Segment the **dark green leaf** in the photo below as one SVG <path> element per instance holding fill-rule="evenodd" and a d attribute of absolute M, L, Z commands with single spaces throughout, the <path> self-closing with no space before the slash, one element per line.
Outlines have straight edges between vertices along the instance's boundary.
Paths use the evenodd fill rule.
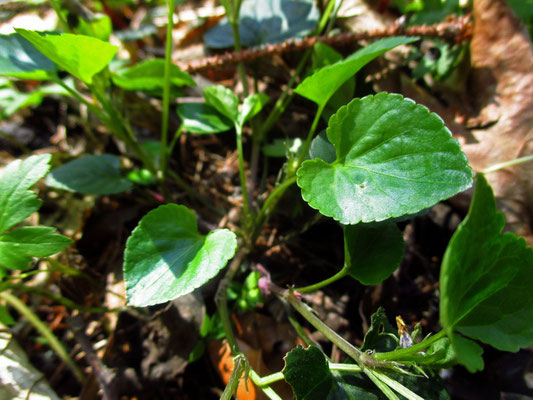
<path fill-rule="evenodd" d="M 516 351 L 533 343 L 533 270 L 533 249 L 527 246 L 525 240 L 510 233 L 501 234 L 505 224 L 505 219 L 502 213 L 498 211 L 492 190 L 482 174 L 476 177 L 475 191 L 468 215 L 458 228 L 451 240 L 443 258 L 440 280 L 441 295 L 440 302 L 440 321 L 454 347 L 459 361 L 471 371 L 482 369 L 481 348 L 472 341 L 459 335 L 478 340 L 504 351 Z"/>
<path fill-rule="evenodd" d="M 293 37 L 302 37 L 314 29 L 319 19 L 319 11 L 312 0 L 264 0 L 260 1 L 250 0 L 245 0 L 241 6 L 239 26 L 241 44 L 246 47 L 258 46 L 268 43 L 277 43 Z M 229 48 L 234 46 L 232 29 L 230 23 L 225 19 L 217 26 L 208 32 L 205 36 L 205 45 L 213 48 Z"/>
<path fill-rule="evenodd" d="M 165 84 L 164 77 L 165 59 L 153 59 L 141 62 L 131 67 L 119 70 L 112 78 L 114 83 L 118 86 L 128 90 L 151 91 L 162 90 Z M 183 71 L 177 66 L 172 63 L 170 73 L 170 79 L 171 85 L 178 87 L 186 85 L 194 86 L 195 82 L 189 74 Z"/>
<path fill-rule="evenodd" d="M 128 240 L 125 253 L 124 274 L 127 290 L 128 303 L 137 306 L 146 306 L 165 302 L 189 293 L 201 286 L 217 274 L 234 254 L 237 244 L 235 235 L 229 230 L 221 229 L 210 232 L 206 237 L 197 233 L 197 222 L 194 213 L 184 206 L 173 204 L 168 204 L 151 211 L 143 217 Z"/>
<path fill-rule="evenodd" d="M 52 157 L 48 154 L 36 156 L 31 156 L 24 160 L 16 160 L 10 163 L 0 171 L 0 234 L 16 224 L 22 221 L 39 208 L 42 202 L 29 188 L 47 173 L 50 167 L 49 162 Z"/>
<path fill-rule="evenodd" d="M 358 373 L 343 373 L 335 371 L 330 371 L 328 362 L 324 354 L 316 346 L 311 346 L 306 349 L 299 346 L 289 352 L 285 357 L 285 366 L 282 372 L 286 381 L 287 381 L 293 390 L 296 400 L 375 400 L 382 399 L 373 385 L 362 375 Z"/>
<path fill-rule="evenodd" d="M 0 54 L 0 75 L 9 76 L 24 79 L 48 79 L 48 72 L 55 72 L 56 68 L 55 64 L 42 54 L 29 42 L 17 33 L 7 35 L 0 35 L 0 47 L 2 51 Z"/>
<path fill-rule="evenodd" d="M 327 163 L 332 163 L 335 161 L 336 157 L 335 147 L 331 143 L 328 138 L 325 129 L 313 139 L 310 149 L 310 159 L 320 159 Z"/>
<path fill-rule="evenodd" d="M 118 48 L 108 43 L 92 37 L 65 33 L 50 33 L 38 32 L 17 28 L 16 31 L 27 40 L 33 44 L 39 51 L 60 67 L 87 84 L 91 84 L 93 76 L 107 66 L 114 56 Z"/>
<path fill-rule="evenodd" d="M 120 173 L 120 159 L 114 155 L 104 154 L 102 155 L 93 155 L 77 159 L 67 163 L 62 166 L 51 171 L 45 181 L 48 186 L 69 191 L 93 195 L 100 195 L 124 192 L 132 187 L 132 183 Z"/>
<path fill-rule="evenodd" d="M 397 269 L 404 254 L 405 246 L 402 233 L 398 228 L 395 223 L 387 222 L 378 223 L 349 225 L 344 227 L 345 259 L 344 271 L 364 285 L 377 285 L 387 278 Z"/>
<path fill-rule="evenodd" d="M 46 257 L 57 253 L 72 243 L 72 240 L 64 236 L 55 233 L 56 229 L 49 227 L 24 227 L 10 231 L 10 232 L 0 236 L 0 266 L 11 269 L 25 269 L 31 261 L 33 257 Z"/>
<path fill-rule="evenodd" d="M 0 305 L 0 323 L 6 325 L 6 326 L 10 326 L 15 324 L 15 321 L 9 313 L 7 309 L 4 307 Z"/>
<path fill-rule="evenodd" d="M 262 150 L 265 155 L 271 157 L 282 157 L 293 156 L 297 155 L 299 150 L 304 142 L 299 138 L 288 138 L 286 139 L 276 139 L 271 143 L 264 145 Z"/>
<path fill-rule="evenodd" d="M 229 120 L 210 105 L 202 103 L 186 103 L 178 106 L 177 112 L 182 120 L 183 127 L 187 132 L 201 134 L 210 134 L 228 131 L 234 127 L 233 122 Z"/>
<path fill-rule="evenodd" d="M 208 86 L 203 89 L 203 92 L 206 102 L 215 109 L 234 123 L 237 123 L 239 112 L 238 105 L 239 107 L 239 99 L 231 90 L 220 85 L 214 85 L 212 86 Z"/>
<path fill-rule="evenodd" d="M 334 64 L 320 69 L 300 83 L 295 90 L 296 93 L 316 103 L 321 107 L 325 106 L 334 93 L 350 78 L 354 76 L 360 69 L 375 58 L 396 47 L 402 44 L 406 44 L 418 40 L 417 38 L 397 37 L 393 37 L 380 40 L 369 45 L 353 54 L 345 59 Z"/>
<path fill-rule="evenodd" d="M 399 340 L 396 329 L 389 322 L 383 308 L 379 307 L 377 311 L 372 314 L 371 319 L 371 325 L 366 334 L 361 349 L 362 351 L 373 350 L 379 352 L 386 352 L 395 350 L 398 346 Z M 395 336 L 398 339 L 394 339 Z"/>
<path fill-rule="evenodd" d="M 319 159 L 305 161 L 297 172 L 298 184 L 302 190 L 302 196 L 312 207 L 344 224 L 378 221 L 418 212 L 469 187 L 472 181 L 472 172 L 459 145 L 437 115 L 429 112 L 427 108 L 395 94 L 381 93 L 377 95 L 354 100 L 340 109 L 330 120 L 327 134 L 336 151 L 336 160 L 331 164 Z"/>

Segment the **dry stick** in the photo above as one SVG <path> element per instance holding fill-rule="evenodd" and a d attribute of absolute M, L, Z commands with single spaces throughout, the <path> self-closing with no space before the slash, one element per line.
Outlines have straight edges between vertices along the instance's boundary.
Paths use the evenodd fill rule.
<path fill-rule="evenodd" d="M 181 69 L 190 73 L 219 68 L 229 64 L 233 64 L 251 61 L 261 57 L 290 52 L 304 50 L 313 46 L 318 42 L 339 46 L 363 40 L 370 40 L 401 35 L 406 36 L 421 36 L 438 38 L 457 43 L 470 40 L 472 35 L 472 23 L 469 15 L 457 17 L 450 21 L 436 24 L 406 27 L 399 24 L 395 24 L 387 28 L 360 32 L 350 32 L 332 36 L 327 35 L 300 39 L 290 39 L 284 42 L 276 44 L 269 44 L 259 48 L 254 48 L 213 56 L 189 63 L 178 63 Z"/>

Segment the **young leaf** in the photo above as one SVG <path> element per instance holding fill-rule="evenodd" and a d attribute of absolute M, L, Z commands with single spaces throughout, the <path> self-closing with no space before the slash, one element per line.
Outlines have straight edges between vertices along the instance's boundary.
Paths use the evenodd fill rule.
<path fill-rule="evenodd" d="M 36 50 L 34 46 L 17 33 L 6 35 L 0 35 L 0 47 L 2 51 L 0 55 L 0 75 L 14 77 L 24 79 L 30 79 L 39 80 L 48 78 L 48 72 L 55 72 L 56 68 L 55 64 L 42 54 Z"/>
<path fill-rule="evenodd" d="M 405 247 L 402 233 L 398 228 L 395 223 L 387 222 L 380 223 L 349 225 L 344 227 L 345 257 L 345 264 L 343 269 L 348 274 L 360 282 L 365 285 L 377 285 L 390 276 L 398 267 L 404 253 Z"/>
<path fill-rule="evenodd" d="M 47 173 L 50 167 L 49 162 L 52 157 L 48 154 L 45 155 L 31 156 L 24 160 L 16 160 L 10 163 L 0 171 L 0 234 L 16 224 L 22 221 L 39 208 L 42 202 L 29 188 Z"/>
<path fill-rule="evenodd" d="M 69 191 L 93 195 L 113 194 L 123 192 L 131 188 L 133 183 L 120 174 L 120 159 L 114 155 L 104 154 L 102 155 L 93 155 L 77 159 L 67 163 L 62 166 L 51 171 L 45 181 L 48 186 Z"/>
<path fill-rule="evenodd" d="M 284 358 L 285 362 L 285 366 L 282 372 L 286 381 L 287 381 L 293 390 L 296 400 L 377 400 L 382 398 L 378 393 L 376 388 L 372 386 L 364 376 L 358 373 L 342 373 L 330 370 L 328 362 L 324 354 L 316 346 L 311 346 L 306 349 L 299 346 L 289 352 Z"/>
<path fill-rule="evenodd" d="M 441 119 L 426 108 L 396 94 L 381 93 L 376 95 L 354 100 L 340 109 L 330 120 L 327 135 L 336 152 L 336 160 L 330 164 L 320 159 L 305 161 L 297 172 L 297 182 L 302 190 L 302 197 L 312 207 L 344 224 L 379 221 L 417 212 L 470 187 L 472 180 L 472 171 L 457 141 L 453 138 Z"/>
<path fill-rule="evenodd" d="M 239 26 L 241 44 L 246 47 L 259 46 L 268 43 L 277 43 L 293 37 L 303 37 L 314 29 L 320 16 L 314 1 L 310 0 L 264 0 L 260 1 L 246 0 L 241 4 Z M 204 36 L 206 46 L 213 48 L 229 48 L 234 46 L 232 28 L 226 18 L 221 24 L 212 29 Z"/>
<path fill-rule="evenodd" d="M 16 32 L 33 44 L 35 48 L 60 67 L 87 84 L 91 84 L 93 76 L 107 66 L 114 56 L 118 49 L 117 47 L 93 37 L 63 33 L 38 32 L 17 28 Z"/>
<path fill-rule="evenodd" d="M 213 134 L 228 131 L 234 127 L 233 122 L 229 120 L 223 115 L 218 112 L 215 108 L 207 104 L 201 103 L 186 103 L 178 106 L 177 112 L 182 121 L 183 127 L 188 133 L 205 134 Z"/>
<path fill-rule="evenodd" d="M 386 352 L 395 350 L 398 345 L 399 339 L 395 340 L 394 337 L 398 337 L 397 330 L 391 325 L 386 316 L 385 311 L 381 306 L 371 316 L 371 324 L 367 332 L 366 332 L 361 350 L 364 351 L 371 350 L 381 352 Z"/>
<path fill-rule="evenodd" d="M 72 243 L 72 240 L 64 236 L 55 233 L 56 229 L 49 227 L 39 227 L 29 226 L 13 230 L 5 234 L 0 236 L 0 267 L 12 269 L 24 269 L 31 261 L 33 257 L 46 257 L 57 253 Z"/>
<path fill-rule="evenodd" d="M 197 222 L 194 213 L 184 206 L 169 203 L 151 211 L 143 217 L 128 240 L 126 246 L 124 268 L 124 277 L 126 282 L 128 303 L 137 306 L 147 306 L 168 301 L 186 294 L 203 285 L 220 271 L 233 256 L 237 245 L 235 234 L 225 228 L 210 232 L 206 237 L 197 233 Z"/>
<path fill-rule="evenodd" d="M 11 326 L 15 324 L 15 321 L 9 313 L 8 310 L 4 307 L 0 305 L 0 324 L 6 325 L 7 326 Z"/>
<path fill-rule="evenodd" d="M 472 339 L 479 340 L 503 351 L 516 351 L 533 343 L 533 262 L 533 249 L 527 246 L 525 240 L 510 233 L 501 234 L 505 223 L 504 215 L 498 211 L 492 190 L 483 175 L 477 175 L 474 196 L 467 217 L 458 228 L 451 240 L 445 253 L 442 265 L 440 279 L 440 321 L 450 339 L 459 361 L 471 371 L 481 370 L 484 364 L 481 357 L 482 349 Z"/>
<path fill-rule="evenodd" d="M 295 90 L 296 93 L 314 102 L 321 107 L 325 106 L 334 93 L 351 77 L 355 75 L 360 69 L 375 58 L 396 47 L 403 44 L 407 44 L 418 40 L 418 38 L 396 37 L 392 37 L 377 41 L 356 52 L 345 59 L 334 64 L 320 69 L 300 83 Z"/>
<path fill-rule="evenodd" d="M 164 86 L 164 77 L 165 59 L 153 59 L 141 62 L 131 67 L 122 69 L 115 73 L 112 78 L 114 83 L 120 87 L 129 90 L 150 91 L 161 90 Z M 171 64 L 170 81 L 173 86 L 195 86 L 195 82 L 189 74 L 181 70 L 178 66 Z"/>
<path fill-rule="evenodd" d="M 219 112 L 229 119 L 234 123 L 236 123 L 238 119 L 239 109 L 238 110 L 239 103 L 239 99 L 231 90 L 220 85 L 212 85 L 204 88 L 203 91 L 204 97 L 207 103 L 213 107 Z"/>
<path fill-rule="evenodd" d="M 268 103 L 269 99 L 268 95 L 261 93 L 259 94 L 252 94 L 245 98 L 243 102 L 242 107 L 238 114 L 237 123 L 241 126 L 243 126 L 245 122 L 260 112 L 264 105 Z"/>

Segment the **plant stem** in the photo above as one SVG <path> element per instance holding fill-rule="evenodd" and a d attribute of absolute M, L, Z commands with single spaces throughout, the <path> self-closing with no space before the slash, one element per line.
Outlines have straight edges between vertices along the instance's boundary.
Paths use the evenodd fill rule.
<path fill-rule="evenodd" d="M 47 340 L 49 345 L 57 354 L 72 370 L 79 382 L 84 383 L 84 375 L 78 368 L 63 345 L 43 322 L 39 318 L 32 310 L 16 297 L 6 292 L 0 292 L 0 298 L 4 300 L 19 312 L 23 316 L 27 319 L 34 328 Z"/>
<path fill-rule="evenodd" d="M 371 372 L 376 375 L 376 377 L 389 387 L 396 391 L 398 393 L 410 400 L 425 400 L 416 394 L 406 387 L 401 384 L 397 381 L 391 378 L 385 374 L 381 372 L 375 371 Z"/>
<path fill-rule="evenodd" d="M 410 347 L 382 353 L 374 353 L 373 358 L 379 361 L 392 361 L 402 359 L 403 357 L 415 354 L 427 348 L 432 344 L 446 336 L 445 330 L 441 330 L 441 331 L 419 343 L 416 344 Z"/>
<path fill-rule="evenodd" d="M 329 363 L 329 369 L 332 370 L 338 371 L 357 372 L 362 372 L 363 370 L 359 365 L 355 364 L 335 363 Z"/>
<path fill-rule="evenodd" d="M 267 386 L 268 386 L 278 381 L 284 380 L 284 376 L 282 372 L 278 372 L 264 377 L 259 377 L 259 375 L 252 369 L 250 372 L 250 377 L 254 383 L 255 384 L 260 387 Z"/>
<path fill-rule="evenodd" d="M 233 36 L 234 42 L 234 49 L 238 52 L 242 50 L 240 39 L 239 25 L 240 5 L 239 1 L 235 10 L 233 10 L 234 15 L 230 22 L 232 29 Z M 240 61 L 237 66 L 239 77 L 243 86 L 243 93 L 244 97 L 248 96 L 249 90 L 244 63 Z"/>
<path fill-rule="evenodd" d="M 339 335 L 316 316 L 311 308 L 310 308 L 297 298 L 292 291 L 285 297 L 292 307 L 296 309 L 305 319 L 334 344 L 335 344 L 356 362 L 361 365 L 363 360 L 361 360 L 363 353 Z"/>
<path fill-rule="evenodd" d="M 227 304 L 227 290 L 238 270 L 242 262 L 248 253 L 248 248 L 242 246 L 241 248 L 233 259 L 224 277 L 220 282 L 215 295 L 215 300 L 221 320 L 223 329 L 232 355 L 235 356 L 240 353 L 239 348 L 234 335 L 230 318 L 229 310 Z"/>
<path fill-rule="evenodd" d="M 484 174 L 485 174 L 497 171 L 506 168 L 524 163 L 531 162 L 533 161 L 533 155 L 528 155 L 530 156 L 526 156 L 505 162 L 499 163 L 494 165 L 484 170 L 480 172 Z"/>
<path fill-rule="evenodd" d="M 170 75 L 173 39 L 172 37 L 173 25 L 173 20 L 175 4 L 175 0 L 168 0 L 168 19 L 166 35 L 165 57 L 164 76 L 163 99 L 163 106 L 161 128 L 160 164 L 159 166 L 158 177 L 161 182 L 164 182 L 167 166 L 167 159 L 168 155 L 167 151 L 168 131 L 170 100 Z"/>
<path fill-rule="evenodd" d="M 173 152 L 175 145 L 177 141 L 181 136 L 184 132 L 184 129 L 183 124 L 181 124 L 178 129 L 175 133 L 173 138 L 169 146 L 167 156 L 171 156 Z"/>
<path fill-rule="evenodd" d="M 60 24 L 64 30 L 67 33 L 71 31 L 67 20 L 61 10 L 61 6 L 58 0 L 50 0 L 50 3 L 56 14 L 58 18 L 58 20 Z"/>
<path fill-rule="evenodd" d="M 220 398 L 220 400 L 231 400 L 235 392 L 237 391 L 240 380 L 245 370 L 247 361 L 241 354 L 240 356 L 234 358 L 234 368 L 229 381 L 225 388 L 224 392 Z"/>
<path fill-rule="evenodd" d="M 311 127 L 309 131 L 305 142 L 301 150 L 294 172 L 295 173 L 298 168 L 302 163 L 307 155 L 310 149 L 312 142 L 313 136 L 323 111 L 325 107 L 325 104 L 319 106 Z"/>
<path fill-rule="evenodd" d="M 343 270 L 342 270 L 337 273 L 331 277 L 319 282 L 318 283 L 303 287 L 294 289 L 294 291 L 301 293 L 307 293 L 315 291 L 336 281 L 346 276 L 348 274 Z"/>
<path fill-rule="evenodd" d="M 253 230 L 254 222 L 254 218 L 251 212 L 251 199 L 249 198 L 244 165 L 244 160 L 242 138 L 242 128 L 239 124 L 235 124 L 236 134 L 236 141 L 238 152 L 238 158 L 239 172 L 241 184 L 241 188 L 243 197 L 243 206 L 245 222 L 247 227 L 252 227 Z M 247 233 L 252 230 L 246 229 Z"/>
<path fill-rule="evenodd" d="M 368 377 L 383 393 L 389 400 L 400 400 L 398 396 L 389 388 L 390 387 L 375 375 L 377 375 L 375 371 L 365 369 L 365 373 Z"/>

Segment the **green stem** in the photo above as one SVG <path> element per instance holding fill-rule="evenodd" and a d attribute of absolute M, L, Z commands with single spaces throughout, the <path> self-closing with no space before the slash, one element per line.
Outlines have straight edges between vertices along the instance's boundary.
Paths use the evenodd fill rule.
<path fill-rule="evenodd" d="M 251 214 L 250 203 L 251 199 L 249 198 L 244 165 L 244 160 L 242 138 L 242 128 L 239 124 L 235 124 L 236 136 L 236 141 L 238 152 L 238 158 L 239 172 L 243 197 L 243 205 L 245 222 L 248 227 L 254 227 L 253 215 Z"/>
<path fill-rule="evenodd" d="M 50 346 L 57 354 L 72 370 L 79 382 L 84 383 L 84 375 L 78 368 L 63 345 L 43 322 L 39 318 L 32 310 L 16 297 L 6 292 L 0 292 L 0 298 L 4 300 L 14 308 L 29 321 L 32 326 L 45 338 Z"/>
<path fill-rule="evenodd" d="M 301 325 L 294 316 L 291 310 L 289 313 L 288 311 L 288 319 L 290 323 L 295 330 L 298 335 L 302 340 L 305 344 L 307 346 L 315 345 L 315 344 Z M 290 310 L 290 307 L 286 309 Z"/>
<path fill-rule="evenodd" d="M 220 282 L 215 296 L 215 300 L 218 310 L 225 336 L 233 356 L 239 355 L 240 351 L 234 335 L 227 302 L 227 291 L 242 262 L 248 253 L 248 249 L 246 247 L 242 247 L 232 261 L 224 277 Z"/>
<path fill-rule="evenodd" d="M 284 380 L 284 376 L 282 372 L 278 372 L 264 377 L 259 377 L 259 376 L 253 369 L 251 370 L 250 371 L 250 377 L 254 383 L 255 384 L 260 387 L 268 386 L 278 381 Z"/>
<path fill-rule="evenodd" d="M 339 335 L 316 316 L 311 308 L 310 308 L 297 298 L 292 291 L 285 297 L 287 301 L 312 325 L 328 339 L 335 344 L 349 356 L 358 364 L 361 365 L 363 353 Z"/>
<path fill-rule="evenodd" d="M 317 127 L 319 121 L 325 107 L 325 104 L 319 106 L 311 127 L 309 131 L 305 142 L 302 148 L 296 165 L 293 173 L 295 173 L 298 168 L 302 163 L 307 155 L 310 149 L 312 142 L 313 136 Z"/>
<path fill-rule="evenodd" d="M 61 10 L 61 8 L 60 4 L 58 0 L 50 0 L 50 3 L 56 14 L 58 18 L 58 20 L 63 29 L 67 33 L 71 31 L 67 20 Z"/>
<path fill-rule="evenodd" d="M 225 388 L 224 392 L 220 398 L 220 400 L 231 400 L 231 399 L 237 390 L 241 377 L 245 371 L 246 365 L 246 360 L 243 355 L 234 358 L 234 368 L 232 374 L 228 383 Z"/>
<path fill-rule="evenodd" d="M 69 86 L 62 81 L 57 75 L 52 75 L 52 79 L 55 83 L 59 85 L 71 94 L 77 100 L 81 103 L 86 105 L 88 109 L 92 111 L 96 115 L 106 124 L 107 119 L 100 109 L 91 103 L 86 100 L 77 90 Z"/>
<path fill-rule="evenodd" d="M 364 372 L 367 376 L 383 393 L 389 400 L 400 400 L 398 396 L 390 389 L 388 385 L 384 383 L 381 379 L 378 378 L 376 371 L 365 369 Z"/>
<path fill-rule="evenodd" d="M 240 5 L 240 1 L 236 6 L 237 10 L 234 10 L 235 15 L 233 19 L 230 23 L 231 24 L 234 42 L 234 48 L 236 52 L 242 51 L 242 47 L 240 41 L 239 23 Z M 240 61 L 237 66 L 239 77 L 243 86 L 243 93 L 244 97 L 248 96 L 249 90 L 244 64 Z"/>
<path fill-rule="evenodd" d="M 259 229 L 267 222 L 268 218 L 282 196 L 285 191 L 296 182 L 296 176 L 293 176 L 274 188 L 274 190 L 269 194 L 262 207 L 256 219 L 256 225 L 258 228 L 256 235 L 259 233 Z"/>
<path fill-rule="evenodd" d="M 318 283 L 303 287 L 294 289 L 294 291 L 301 293 L 307 293 L 315 291 L 321 289 L 321 288 L 330 284 L 346 276 L 348 274 L 344 271 L 346 270 L 342 270 L 337 273 L 331 277 L 322 281 L 318 282 Z"/>
<path fill-rule="evenodd" d="M 168 0 L 168 19 L 166 35 L 165 60 L 164 75 L 163 100 L 163 107 L 161 129 L 160 163 L 158 177 L 160 181 L 164 181 L 166 173 L 168 152 L 167 153 L 168 130 L 170 99 L 170 73 L 172 61 L 171 59 L 172 55 L 172 48 L 173 40 L 172 42 L 173 21 L 175 2 L 174 0 Z"/>
<path fill-rule="evenodd" d="M 175 133 L 173 138 L 169 146 L 167 155 L 170 157 L 172 155 L 175 145 L 177 142 L 177 141 L 181 136 L 184 132 L 184 129 L 183 124 L 181 124 L 178 129 Z"/>
<path fill-rule="evenodd" d="M 388 352 L 380 353 L 374 353 L 373 358 L 379 361 L 392 361 L 402 359 L 403 357 L 412 355 L 424 350 L 437 341 L 441 339 L 446 336 L 445 330 L 441 330 L 441 331 L 419 343 L 407 348 L 404 348 Z"/>
<path fill-rule="evenodd" d="M 497 171 L 506 168 L 524 163 L 531 162 L 533 161 L 533 155 L 528 155 L 530 156 L 526 156 L 505 162 L 499 163 L 491 166 L 483 171 L 481 173 L 485 174 Z"/>
<path fill-rule="evenodd" d="M 377 371 L 372 371 L 373 374 L 386 385 L 409 400 L 425 400 L 397 381 L 391 378 L 385 374 L 381 372 Z"/>

